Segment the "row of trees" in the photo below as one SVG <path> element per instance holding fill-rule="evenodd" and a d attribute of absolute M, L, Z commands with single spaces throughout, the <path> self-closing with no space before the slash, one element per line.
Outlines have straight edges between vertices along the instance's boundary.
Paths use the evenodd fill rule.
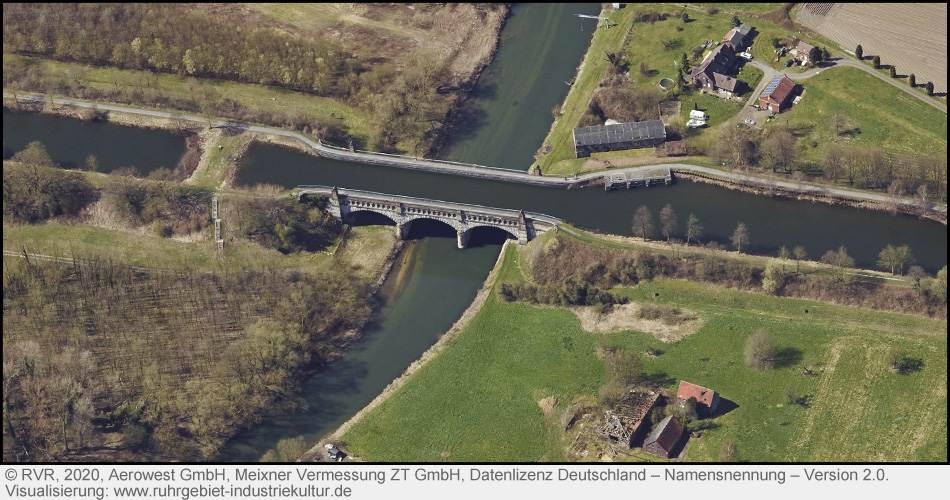
<path fill-rule="evenodd" d="M 856 58 L 863 61 L 865 54 L 862 45 L 856 45 L 855 54 Z M 872 64 L 875 69 L 881 69 L 881 60 L 879 55 L 874 55 L 871 60 Z M 934 93 L 934 87 L 933 82 L 929 81 L 924 85 L 927 95 L 932 96 Z M 908 77 L 908 84 L 912 87 L 916 87 L 917 83 L 915 74 L 910 74 Z M 889 65 L 889 76 L 892 78 L 897 78 L 896 67 L 895 65 Z"/>
<path fill-rule="evenodd" d="M 249 29 L 199 9 L 177 4 L 81 4 L 55 5 L 26 3 L 7 6 L 3 13 L 3 38 L 5 51 L 49 57 L 60 60 L 131 69 L 150 69 L 161 72 L 217 78 L 284 87 L 319 95 L 352 96 L 359 91 L 361 74 L 371 71 L 371 62 L 356 58 L 339 43 L 329 38 L 307 39 L 276 29 L 260 27 Z"/>
<path fill-rule="evenodd" d="M 654 234 L 654 228 L 652 211 L 646 205 L 641 205 L 636 211 L 633 217 L 632 226 L 633 234 L 639 238 L 648 239 Z M 671 205 L 667 204 L 662 208 L 660 213 L 661 233 L 669 242 L 678 229 L 678 218 Z M 697 217 L 692 212 L 687 220 L 685 233 L 687 246 L 693 240 L 698 241 L 703 235 L 703 227 Z M 750 243 L 750 236 L 748 228 L 744 222 L 739 222 L 730 240 L 738 252 Z"/>
<path fill-rule="evenodd" d="M 789 129 L 772 129 L 765 137 L 749 128 L 723 128 L 718 142 L 712 153 L 719 163 L 738 168 L 756 167 L 786 174 L 802 179 L 807 176 L 814 180 L 823 179 L 832 183 L 844 180 L 850 185 L 873 190 L 886 190 L 897 181 L 902 194 L 910 193 L 915 194 L 926 203 L 937 200 L 944 201 L 947 195 L 946 155 L 936 154 L 919 156 L 909 153 L 889 151 L 879 147 L 854 147 L 834 142 L 823 149 L 820 162 L 814 163 L 802 160 L 802 143 Z M 838 112 L 829 116 L 828 127 L 836 136 L 851 135 L 859 126 L 850 118 Z"/>
<path fill-rule="evenodd" d="M 826 301 L 855 306 L 940 317 L 945 317 L 947 291 L 946 266 L 934 277 L 927 276 L 921 268 L 914 288 L 878 284 L 850 279 L 854 262 L 844 247 L 826 252 L 820 260 L 830 268 L 822 273 L 787 272 L 781 261 L 772 263 L 764 269 L 752 266 L 749 261 L 712 254 L 695 254 L 672 256 L 641 249 L 628 252 L 581 244 L 564 238 L 557 238 L 531 264 L 531 275 L 537 284 L 557 288 L 570 280 L 602 289 L 632 285 L 659 277 L 700 281 L 751 291 L 764 291 L 770 294 Z M 805 247 L 798 246 L 792 251 L 784 250 L 779 254 L 784 258 L 808 259 Z"/>

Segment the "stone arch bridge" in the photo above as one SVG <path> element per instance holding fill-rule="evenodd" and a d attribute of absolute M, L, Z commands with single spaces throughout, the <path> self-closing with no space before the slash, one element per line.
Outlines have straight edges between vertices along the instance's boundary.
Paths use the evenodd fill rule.
<path fill-rule="evenodd" d="M 561 219 L 541 214 L 514 210 L 380 193 L 324 186 L 299 185 L 299 198 L 306 196 L 329 197 L 328 211 L 334 216 L 345 221 L 349 214 L 361 211 L 375 212 L 393 220 L 396 224 L 399 237 L 404 239 L 408 234 L 412 222 L 417 219 L 431 219 L 440 221 L 457 230 L 458 248 L 466 248 L 472 229 L 479 227 L 491 227 L 503 230 L 515 237 L 523 245 L 538 235 L 552 229 L 556 231 Z"/>

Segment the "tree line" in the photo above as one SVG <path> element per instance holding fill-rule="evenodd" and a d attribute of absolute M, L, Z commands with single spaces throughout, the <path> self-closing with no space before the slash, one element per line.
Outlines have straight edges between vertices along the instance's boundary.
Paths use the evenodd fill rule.
<path fill-rule="evenodd" d="M 583 244 L 565 237 L 558 237 L 532 260 L 531 275 L 535 284 L 556 288 L 572 281 L 578 285 L 584 284 L 606 290 L 619 286 L 630 286 L 657 278 L 683 279 L 717 284 L 742 290 L 759 291 L 775 295 L 810 299 L 846 305 L 921 315 L 938 318 L 946 318 L 947 285 L 946 266 L 934 276 L 927 275 L 921 268 L 914 288 L 891 286 L 852 279 L 854 261 L 844 246 L 824 253 L 819 261 L 828 266 L 823 272 L 809 273 L 788 269 L 780 262 L 772 262 L 764 269 L 754 266 L 747 260 L 707 253 L 669 255 L 644 249 L 624 251 Z M 795 247 L 794 258 L 800 262 L 808 257 L 803 247 Z M 793 253 L 786 250 L 781 254 L 790 258 Z"/>
<path fill-rule="evenodd" d="M 854 147 L 832 142 L 825 148 L 818 163 L 802 160 L 803 143 L 790 130 L 774 129 L 764 135 L 747 128 L 723 128 L 717 144 L 710 152 L 720 164 L 738 168 L 757 168 L 762 171 L 791 175 L 795 179 L 823 180 L 833 184 L 840 182 L 864 189 L 885 191 L 896 196 L 914 195 L 924 206 L 934 201 L 947 201 L 946 155 L 938 154 L 922 155 L 890 151 L 880 147 Z M 837 136 L 850 134 L 856 125 L 847 116 L 835 113 L 830 117 L 828 125 Z"/>
<path fill-rule="evenodd" d="M 339 43 L 328 38 L 307 39 L 270 27 L 250 28 L 194 8 L 177 4 L 34 4 L 10 4 L 3 12 L 3 38 L 5 51 L 125 69 L 149 69 L 160 72 L 216 78 L 267 85 L 274 85 L 318 95 L 350 97 L 359 91 L 360 74 L 370 70 L 372 64 L 355 57 Z"/>

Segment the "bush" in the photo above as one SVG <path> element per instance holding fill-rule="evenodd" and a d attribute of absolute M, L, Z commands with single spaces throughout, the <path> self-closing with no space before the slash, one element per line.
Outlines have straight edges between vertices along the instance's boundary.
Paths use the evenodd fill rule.
<path fill-rule="evenodd" d="M 766 371 L 771 370 L 774 366 L 776 351 L 771 336 L 768 331 L 761 329 L 751 335 L 747 340 L 744 355 L 746 365 L 755 370 L 762 371 Z"/>
<path fill-rule="evenodd" d="M 58 216 L 75 216 L 95 198 L 95 191 L 82 175 L 45 166 L 21 164 L 4 165 L 3 174 L 3 212 L 4 220 L 10 219 L 15 222 L 34 223 Z"/>

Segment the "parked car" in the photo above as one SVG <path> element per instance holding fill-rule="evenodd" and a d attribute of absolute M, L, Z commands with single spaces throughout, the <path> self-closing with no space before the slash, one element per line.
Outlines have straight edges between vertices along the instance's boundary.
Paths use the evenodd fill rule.
<path fill-rule="evenodd" d="M 788 59 L 785 64 L 785 67 L 791 67 L 794 62 L 794 60 L 792 59 Z"/>
<path fill-rule="evenodd" d="M 755 125 L 756 122 L 750 118 L 748 118 L 744 120 L 745 123 L 749 125 Z"/>

